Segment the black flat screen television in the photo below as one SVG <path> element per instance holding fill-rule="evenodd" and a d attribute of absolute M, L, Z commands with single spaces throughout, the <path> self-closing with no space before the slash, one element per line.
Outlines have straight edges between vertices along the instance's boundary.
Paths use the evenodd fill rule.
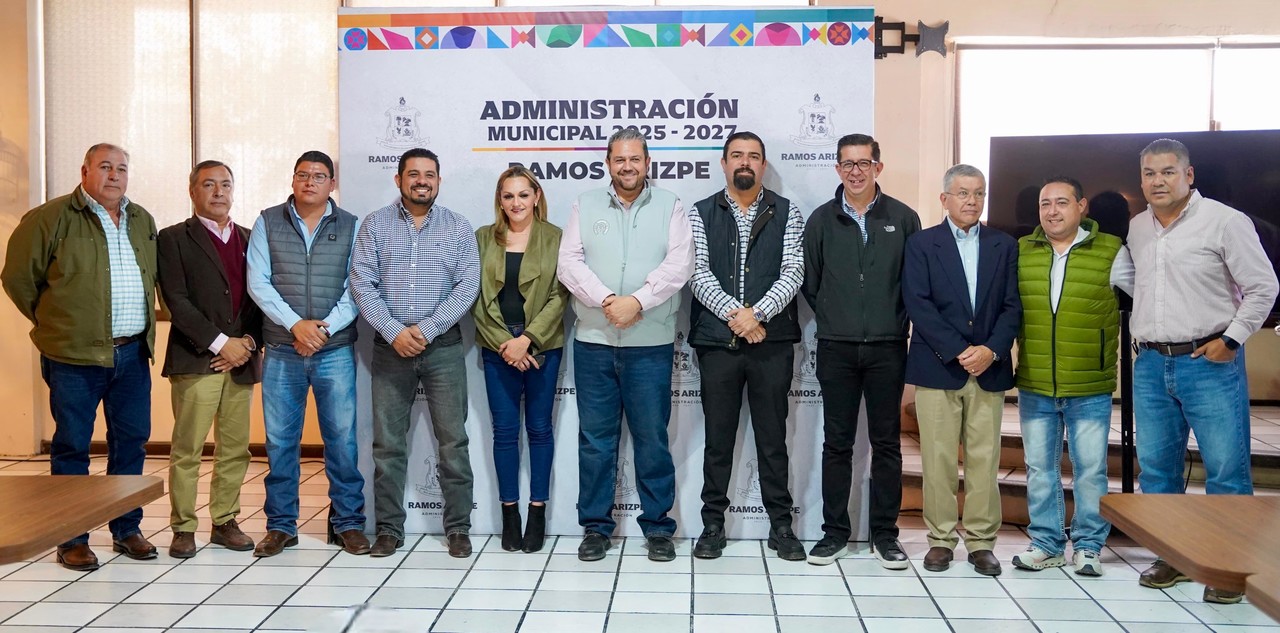
<path fill-rule="evenodd" d="M 1194 170 L 1194 186 L 1206 197 L 1226 203 L 1251 217 L 1274 268 L 1280 273 L 1280 130 L 1254 130 L 1246 131 L 1187 132 L 1016 137 L 996 137 L 991 140 L 989 177 L 988 224 L 1017 237 L 1027 235 L 1038 223 L 1038 193 L 1045 178 L 1062 174 L 1079 180 L 1089 201 L 1089 216 L 1098 222 L 1103 231 L 1126 237 L 1129 219 L 1147 208 L 1140 186 L 1139 152 L 1152 141 L 1161 138 L 1173 138 L 1187 145 Z M 1280 317 L 1280 301 L 1273 307 L 1270 323 Z"/>

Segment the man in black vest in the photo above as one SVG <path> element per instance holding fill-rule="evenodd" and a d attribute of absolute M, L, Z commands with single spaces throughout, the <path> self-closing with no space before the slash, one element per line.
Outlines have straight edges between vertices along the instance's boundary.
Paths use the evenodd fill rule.
<path fill-rule="evenodd" d="M 795 297 L 803 280 L 801 241 L 804 223 L 797 206 L 762 186 L 766 163 L 764 142 L 754 133 L 744 131 L 731 135 L 724 146 L 721 164 L 727 180 L 726 188 L 697 203 L 690 217 L 696 250 L 695 269 L 690 285 L 696 299 L 691 308 L 689 341 L 696 349 L 701 369 L 705 435 L 702 531 L 694 550 L 694 557 L 709 559 L 720 557 L 726 544 L 724 524 L 744 384 L 748 389 L 748 400 L 755 439 L 761 495 L 772 526 L 767 544 L 784 560 L 805 560 L 804 548 L 792 531 L 792 498 L 788 488 L 788 461 L 786 427 L 795 343 L 801 339 Z"/>
<path fill-rule="evenodd" d="M 816 314 L 818 347 L 816 374 L 822 389 L 824 412 L 824 440 L 822 457 L 823 537 L 811 550 L 807 562 L 824 566 L 844 555 L 852 531 L 849 509 L 853 450 L 861 401 L 865 395 L 871 451 L 869 532 L 874 555 L 887 569 L 907 569 L 910 565 L 898 539 L 897 520 L 901 503 L 900 404 L 904 387 L 908 321 L 900 291 L 906 239 L 921 228 L 918 214 L 907 205 L 881 192 L 875 180 L 883 169 L 878 143 L 870 136 L 852 133 L 838 140 L 836 171 L 842 181 L 832 200 L 817 208 L 808 219 L 804 235 L 805 283 L 802 292 Z"/>
<path fill-rule="evenodd" d="M 314 392 L 331 500 L 328 540 L 352 554 L 368 554 L 371 547 L 364 530 L 364 481 L 357 464 L 354 343 L 357 333 L 355 325 L 358 309 L 348 289 L 348 271 L 358 221 L 354 215 L 338 207 L 330 197 L 336 186 L 331 158 L 320 151 L 307 151 L 297 160 L 292 177 L 293 193 L 285 203 L 264 210 L 252 229 L 247 256 L 249 292 L 265 315 L 262 325 L 265 350 L 262 385 L 266 445 L 270 469 L 265 479 L 267 533 L 254 550 L 255 557 L 272 556 L 298 543 L 300 449 L 308 389 Z"/>

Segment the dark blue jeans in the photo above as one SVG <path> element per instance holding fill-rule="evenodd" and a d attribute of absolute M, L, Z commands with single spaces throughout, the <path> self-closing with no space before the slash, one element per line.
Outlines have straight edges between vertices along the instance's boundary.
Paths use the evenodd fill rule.
<path fill-rule="evenodd" d="M 672 344 L 641 347 L 619 347 L 574 341 L 574 366 L 579 416 L 579 522 L 586 531 L 611 536 L 617 525 L 611 514 L 614 501 L 622 417 L 624 413 L 634 448 L 635 471 L 642 512 L 637 520 L 645 536 L 672 535 L 676 529 L 676 521 L 668 515 L 674 504 L 675 474 L 667 433 L 671 410 Z"/>
<path fill-rule="evenodd" d="M 549 485 L 554 449 L 552 416 L 558 375 L 563 349 L 546 350 L 540 369 L 530 368 L 524 372 L 507 364 L 499 354 L 487 349 L 482 349 L 486 389 L 493 425 L 493 455 L 499 486 L 499 500 L 504 503 L 519 502 L 519 475 L 520 459 L 519 442 L 521 417 L 520 406 L 522 395 L 524 400 L 524 424 L 528 439 L 530 468 L 530 502 L 546 502 L 549 496 Z"/>
<path fill-rule="evenodd" d="M 42 375 L 50 390 L 50 407 L 56 426 L 51 445 L 50 470 L 52 475 L 86 475 L 89 471 L 89 451 L 99 402 L 103 404 L 107 432 L 108 458 L 107 475 L 142 475 L 145 456 L 145 443 L 149 439 L 151 427 L 151 376 L 144 342 L 137 341 L 114 348 L 114 367 L 105 367 L 67 364 L 41 356 Z M 115 540 L 123 539 L 138 533 L 143 513 L 140 507 L 109 521 L 109 528 Z M 82 534 L 63 544 L 68 545 L 88 542 L 88 534 Z"/>

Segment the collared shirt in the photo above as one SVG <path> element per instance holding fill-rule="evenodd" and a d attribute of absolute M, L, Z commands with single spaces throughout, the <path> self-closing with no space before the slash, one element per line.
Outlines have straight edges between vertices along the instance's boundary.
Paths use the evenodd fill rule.
<path fill-rule="evenodd" d="M 961 258 L 969 294 L 971 309 L 976 310 L 976 297 L 978 270 L 980 223 L 976 223 L 967 232 L 956 228 L 948 216 L 945 221 L 953 235 Z"/>
<path fill-rule="evenodd" d="M 112 338 L 133 336 L 142 332 L 147 328 L 147 310 L 152 308 L 146 304 L 146 294 L 136 256 L 128 234 L 128 200 L 125 196 L 120 200 L 118 228 L 103 206 L 85 192 L 84 196 L 90 208 L 98 218 L 104 230 L 109 259 L 110 286 L 106 289 L 110 296 Z"/>
<path fill-rule="evenodd" d="M 247 283 L 249 292 L 264 314 L 275 323 L 289 330 L 302 318 L 288 304 L 271 283 L 271 261 L 265 219 L 260 215 L 252 228 L 246 255 Z M 346 289 L 336 305 L 324 319 L 330 332 L 338 332 L 352 323 L 358 315 L 358 309 L 350 294 L 349 279 L 343 283 Z M 288 208 L 296 226 L 303 237 L 306 250 L 310 252 L 315 234 L 298 215 L 291 198 Z M 328 202 L 320 221 L 316 225 L 317 230 L 324 218 L 333 213 L 332 202 Z M 357 235 L 360 222 L 357 217 Z"/>
<path fill-rule="evenodd" d="M 866 216 L 880 199 L 880 191 L 878 185 L 876 187 L 876 194 L 872 201 L 868 204 L 864 213 L 859 213 L 848 201 L 842 194 L 841 201 L 844 212 L 854 220 L 859 226 L 862 243 L 867 244 L 869 237 L 867 233 Z"/>
<path fill-rule="evenodd" d="M 1112 268 L 1111 283 L 1135 297 L 1131 323 L 1133 337 L 1140 342 L 1182 343 L 1204 338 L 1220 332 L 1241 343 L 1260 328 L 1277 297 L 1277 279 L 1251 220 L 1245 214 L 1193 191 L 1185 208 L 1167 227 L 1161 226 L 1150 207 L 1131 220 L 1127 247 L 1120 251 Z"/>
<path fill-rule="evenodd" d="M 354 246 L 350 271 L 351 291 L 365 320 L 389 343 L 407 326 L 415 324 L 429 343 L 456 324 L 476 300 L 480 284 L 480 260 L 474 231 L 466 218 L 439 204 L 434 205 L 420 226 L 415 228 L 412 215 L 398 201 L 369 214 L 359 231 Z"/>
<path fill-rule="evenodd" d="M 1090 233 L 1082 227 L 1078 227 L 1077 233 L 1072 243 L 1064 252 L 1058 253 L 1054 247 L 1050 273 L 1050 298 L 1052 311 L 1056 313 L 1063 285 L 1068 257 L 1073 247 L 1083 241 Z"/>
<path fill-rule="evenodd" d="M 694 272 L 690 282 L 691 289 L 697 299 L 721 319 L 726 320 L 729 312 L 744 307 L 741 298 L 745 296 L 746 263 L 749 240 L 740 237 L 750 235 L 764 191 L 763 187 L 756 199 L 744 214 L 727 189 L 723 192 L 738 229 L 739 258 L 737 296 L 727 294 L 710 269 L 706 230 L 700 214 L 696 212 L 689 214 L 695 252 Z M 753 308 L 761 310 L 767 320 L 783 311 L 795 296 L 803 281 L 804 270 L 802 244 L 804 221 L 794 201 L 789 208 L 784 233 L 780 276 Z"/>
<path fill-rule="evenodd" d="M 229 219 L 224 228 L 219 228 L 217 222 L 198 215 L 196 217 L 202 225 L 206 227 L 212 235 L 216 237 L 224 244 L 228 243 L 231 237 L 234 225 Z"/>
<path fill-rule="evenodd" d="M 689 217 L 678 198 L 671 213 L 668 229 L 668 252 L 663 262 L 646 276 L 643 286 L 632 294 L 640 304 L 642 311 L 661 304 L 680 291 L 690 276 L 694 257 L 693 241 Z M 581 255 L 584 251 L 579 225 L 580 210 L 576 199 L 562 236 L 558 275 L 559 279 L 574 296 L 591 306 L 600 306 L 612 292 L 587 265 Z M 622 203 L 611 183 L 608 192 L 625 212 L 630 212 L 630 206 Z"/>

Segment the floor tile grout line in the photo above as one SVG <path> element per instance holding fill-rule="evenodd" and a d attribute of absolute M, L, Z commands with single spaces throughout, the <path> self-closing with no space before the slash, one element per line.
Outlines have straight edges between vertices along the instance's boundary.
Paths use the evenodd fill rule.
<path fill-rule="evenodd" d="M 556 547 L 560 538 L 559 534 L 551 536 L 551 547 L 549 551 L 544 554 L 542 550 L 535 552 L 527 552 L 526 554 L 534 553 L 546 556 L 542 569 L 539 573 L 538 578 L 531 592 L 527 603 L 518 620 L 514 632 L 518 633 L 523 626 L 526 619 L 530 611 L 533 601 L 537 596 L 538 589 L 549 567 Z M 544 549 L 547 543 L 544 540 Z M 510 555 L 515 556 L 514 551 Z"/>
<path fill-rule="evenodd" d="M 443 617 L 447 609 L 449 603 L 454 599 L 471 572 L 475 570 L 475 564 L 478 560 L 483 552 L 484 547 L 481 547 L 480 552 L 468 558 L 468 564 L 462 577 L 441 606 L 436 616 L 427 628 L 428 631 L 432 631 Z M 419 540 L 420 544 L 429 535 L 424 535 Z M 490 537 L 485 539 L 485 546 L 487 546 L 488 541 Z"/>

